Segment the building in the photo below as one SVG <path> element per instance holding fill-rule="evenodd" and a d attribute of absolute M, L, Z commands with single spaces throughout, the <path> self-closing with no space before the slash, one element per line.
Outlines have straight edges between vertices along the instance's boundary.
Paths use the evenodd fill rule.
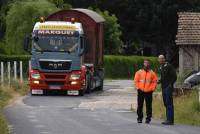
<path fill-rule="evenodd" d="M 183 75 L 185 75 L 189 73 L 194 70 L 198 71 L 200 68 L 200 13 L 190 12 L 179 12 L 178 15 L 178 26 L 176 38 L 176 45 L 180 46 L 179 47 L 179 72 Z"/>

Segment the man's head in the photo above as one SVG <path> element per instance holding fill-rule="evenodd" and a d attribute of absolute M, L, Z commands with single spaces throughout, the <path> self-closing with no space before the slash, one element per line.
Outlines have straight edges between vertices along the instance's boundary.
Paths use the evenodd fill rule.
<path fill-rule="evenodd" d="M 148 70 L 149 68 L 150 70 L 150 61 L 147 59 L 145 59 L 143 65 L 144 69 Z"/>
<path fill-rule="evenodd" d="M 161 64 L 165 64 L 166 60 L 164 55 L 159 55 L 158 58 L 159 63 Z"/>

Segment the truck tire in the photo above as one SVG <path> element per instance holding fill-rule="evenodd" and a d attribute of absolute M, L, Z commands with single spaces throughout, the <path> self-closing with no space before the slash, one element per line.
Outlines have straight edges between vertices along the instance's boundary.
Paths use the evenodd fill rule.
<path fill-rule="evenodd" d="M 85 90 L 79 90 L 79 96 L 84 96 L 85 92 Z"/>
<path fill-rule="evenodd" d="M 97 89 L 97 90 L 102 91 L 103 91 L 103 85 L 104 81 L 102 80 L 101 79 L 101 84 L 100 85 Z"/>
<path fill-rule="evenodd" d="M 91 92 L 91 79 L 90 74 L 86 74 L 86 90 L 85 88 L 86 93 L 90 94 Z"/>

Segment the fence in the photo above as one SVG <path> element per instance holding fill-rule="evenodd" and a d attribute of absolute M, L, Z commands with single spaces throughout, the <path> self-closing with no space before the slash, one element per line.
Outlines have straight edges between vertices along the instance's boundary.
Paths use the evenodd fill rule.
<path fill-rule="evenodd" d="M 6 84 L 4 83 L 9 84 L 13 81 L 18 81 L 22 83 L 23 81 L 27 79 L 28 74 L 28 70 L 30 63 L 30 61 L 10 61 L 6 62 L 4 61 L 0 61 L 0 79 L 1 85 Z"/>

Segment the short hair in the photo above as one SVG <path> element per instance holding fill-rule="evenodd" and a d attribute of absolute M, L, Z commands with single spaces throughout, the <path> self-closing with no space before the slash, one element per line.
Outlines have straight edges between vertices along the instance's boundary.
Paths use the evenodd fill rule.
<path fill-rule="evenodd" d="M 144 59 L 144 61 L 148 61 L 149 63 L 152 62 L 148 59 Z"/>
<path fill-rule="evenodd" d="M 162 55 L 162 54 L 158 56 L 158 58 L 162 58 L 166 59 L 164 55 Z"/>

